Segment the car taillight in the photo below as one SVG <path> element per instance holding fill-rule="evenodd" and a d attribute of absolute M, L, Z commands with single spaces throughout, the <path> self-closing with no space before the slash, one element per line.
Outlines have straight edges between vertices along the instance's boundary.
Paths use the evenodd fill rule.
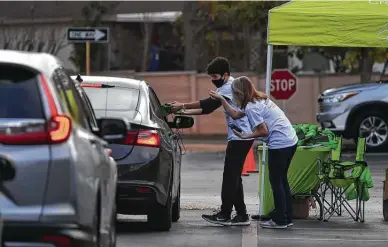
<path fill-rule="evenodd" d="M 70 135 L 71 131 L 71 120 L 66 116 L 59 115 L 59 116 L 52 117 L 52 119 L 46 123 L 42 123 L 36 124 L 33 123 L 24 125 L 15 123 L 14 125 L 10 124 L 7 126 L 0 129 L 0 143 L 8 145 L 29 145 L 50 144 L 54 144 L 63 142 L 67 140 Z"/>
<path fill-rule="evenodd" d="M 69 137 L 71 132 L 72 124 L 71 119 L 67 116 L 58 114 L 58 110 L 53 97 L 50 91 L 46 78 L 41 74 L 41 79 L 44 92 L 48 101 L 48 103 L 52 116 L 48 123 L 48 127 L 49 143 L 53 144 L 62 142 L 66 141 Z"/>
<path fill-rule="evenodd" d="M 71 131 L 71 119 L 68 117 L 63 115 L 59 115 L 52 118 L 52 119 L 49 123 L 49 127 L 50 143 L 60 143 L 65 141 L 69 138 Z"/>
<path fill-rule="evenodd" d="M 157 147 L 160 145 L 160 137 L 157 131 L 155 130 L 138 130 L 140 131 L 132 132 L 128 132 L 127 138 L 126 139 L 123 143 L 123 144 L 130 145 L 144 146 Z"/>
<path fill-rule="evenodd" d="M 43 236 L 41 240 L 42 242 L 54 244 L 57 247 L 70 247 L 72 246 L 72 242 L 70 238 L 66 236 Z"/>

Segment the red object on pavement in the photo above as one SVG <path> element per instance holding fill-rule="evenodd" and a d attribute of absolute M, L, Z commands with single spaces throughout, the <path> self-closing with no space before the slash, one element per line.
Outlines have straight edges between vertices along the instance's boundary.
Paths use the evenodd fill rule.
<path fill-rule="evenodd" d="M 256 164 L 254 156 L 253 148 L 252 147 L 247 155 L 245 162 L 244 167 L 248 173 L 257 173 L 258 171 L 256 167 Z"/>
<path fill-rule="evenodd" d="M 242 174 L 242 176 L 249 176 L 248 172 L 247 172 L 245 164 L 244 163 Z"/>
<path fill-rule="evenodd" d="M 296 92 L 297 88 L 297 78 L 290 70 L 286 69 L 277 69 L 272 72 L 271 79 L 271 83 L 270 92 L 272 97 L 277 100 L 287 100 L 291 98 Z"/>

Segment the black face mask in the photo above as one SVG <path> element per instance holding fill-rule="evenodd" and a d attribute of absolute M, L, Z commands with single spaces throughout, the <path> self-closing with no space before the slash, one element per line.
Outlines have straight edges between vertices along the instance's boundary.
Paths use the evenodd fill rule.
<path fill-rule="evenodd" d="M 225 79 L 221 78 L 217 80 L 212 80 L 212 83 L 218 88 L 222 87 L 223 83 L 224 85 L 224 80 Z"/>

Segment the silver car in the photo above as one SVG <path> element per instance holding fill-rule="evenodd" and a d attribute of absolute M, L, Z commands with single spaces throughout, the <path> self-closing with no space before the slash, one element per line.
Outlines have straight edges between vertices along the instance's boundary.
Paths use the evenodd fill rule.
<path fill-rule="evenodd" d="M 35 247 L 76 246 L 115 246 L 116 235 L 115 230 L 116 213 L 115 200 L 117 175 L 116 164 L 107 153 L 107 143 L 121 142 L 127 136 L 127 125 L 122 119 L 95 119 L 94 113 L 82 88 L 69 77 L 59 61 L 52 55 L 0 50 L 0 164 L 7 166 L 8 172 L 0 188 L 0 204 L 1 216 L 4 221 L 3 246 Z"/>
<path fill-rule="evenodd" d="M 317 121 L 325 128 L 329 129 L 338 134 L 342 135 L 344 138 L 357 140 L 357 136 L 366 136 L 367 151 L 388 151 L 388 81 L 379 81 L 372 83 L 352 84 L 342 87 L 329 89 L 323 92 L 318 99 L 319 105 L 319 112 L 317 115 Z"/>

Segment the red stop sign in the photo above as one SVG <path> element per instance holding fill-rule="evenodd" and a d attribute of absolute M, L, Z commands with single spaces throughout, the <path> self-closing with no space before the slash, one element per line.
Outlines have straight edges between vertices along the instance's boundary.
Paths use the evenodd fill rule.
<path fill-rule="evenodd" d="M 295 93 L 297 88 L 297 78 L 292 72 L 287 69 L 277 69 L 272 71 L 270 91 L 272 97 L 278 100 L 287 100 L 291 98 Z"/>

